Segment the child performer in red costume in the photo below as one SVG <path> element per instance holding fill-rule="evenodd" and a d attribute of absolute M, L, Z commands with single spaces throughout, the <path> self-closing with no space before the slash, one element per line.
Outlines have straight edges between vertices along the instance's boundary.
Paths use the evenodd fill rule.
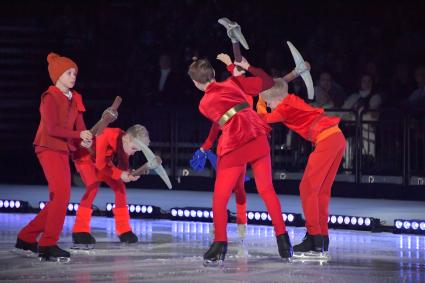
<path fill-rule="evenodd" d="M 246 174 L 246 167 L 244 172 L 240 177 L 236 184 L 236 186 L 233 191 L 235 195 L 236 203 L 236 221 L 238 229 L 238 233 L 241 238 L 245 238 L 246 233 L 247 216 L 246 213 L 246 195 L 244 183 L 247 179 Z M 244 90 L 244 91 L 249 93 L 257 91 L 256 80 L 245 76 L 245 70 L 236 68 L 228 54 L 221 53 L 217 57 L 217 59 L 225 64 L 228 71 L 238 82 Z M 220 132 L 220 128 L 217 123 L 213 123 L 210 129 L 209 135 L 198 151 L 195 153 L 194 157 L 202 155 L 206 155 L 204 158 L 208 157 L 209 160 L 214 159 L 214 154 L 209 152 Z M 266 81 L 269 79 L 269 75 L 259 68 L 251 67 L 250 71 L 252 75 Z M 253 96 L 249 95 L 246 95 L 246 100 L 249 104 L 251 109 L 253 107 Z"/>
<path fill-rule="evenodd" d="M 294 256 L 326 256 L 323 251 L 327 252 L 329 243 L 328 230 L 328 210 L 331 192 L 331 188 L 342 159 L 346 142 L 343 134 L 338 126 L 340 118 L 325 115 L 324 109 L 312 107 L 294 94 L 288 94 L 288 87 L 285 79 L 275 79 L 275 86 L 261 93 L 261 97 L 273 111 L 267 114 L 266 105 L 260 100 L 257 106 L 257 110 L 265 119 L 269 123 L 275 123 L 280 122 L 309 141 L 313 142 L 314 150 L 310 155 L 300 185 L 300 194 L 306 222 L 307 233 L 302 243 L 294 246 Z"/>
<path fill-rule="evenodd" d="M 75 85 L 78 69 L 76 64 L 70 59 L 51 52 L 47 57 L 49 75 L 54 85 L 49 87 L 41 96 L 40 112 L 41 118 L 34 143 L 36 153 L 48 183 L 49 195 L 49 202 L 39 214 L 19 232 L 15 246 L 18 250 L 29 251 L 39 254 L 40 259 L 45 260 L 63 261 L 68 262 L 70 258 L 70 253 L 57 247 L 57 242 L 61 233 L 70 196 L 71 180 L 71 174 L 69 164 L 69 153 L 75 150 L 74 141 L 80 139 L 86 143 L 91 143 L 92 135 L 86 128 L 82 114 L 85 110 L 81 95 L 72 89 Z M 37 238 L 41 234 L 37 244 Z"/>
<path fill-rule="evenodd" d="M 246 99 L 247 95 L 255 96 L 262 90 L 269 88 L 274 84 L 270 77 L 266 80 L 256 77 L 252 78 L 252 88 L 249 92 L 245 92 L 239 82 L 233 76 L 223 82 L 215 82 L 215 72 L 208 60 L 202 59 L 194 62 L 190 65 L 188 73 L 197 88 L 205 93 L 199 104 L 199 109 L 202 114 L 221 127 L 222 134 L 219 140 L 217 151 L 219 157 L 213 199 L 213 205 L 215 236 L 214 242 L 204 256 L 204 264 L 215 264 L 224 260 L 227 249 L 227 235 L 226 231 L 227 223 L 227 204 L 231 193 L 245 171 L 246 164 L 250 163 L 253 170 L 257 188 L 271 216 L 277 239 L 279 253 L 282 258 L 290 258 L 292 254 L 292 249 L 281 212 L 281 206 L 273 187 L 271 172 L 270 149 L 267 136 L 271 128 L 253 111 Z M 251 72 L 252 67 L 245 60 L 236 64 Z"/>
<path fill-rule="evenodd" d="M 115 221 L 115 228 L 121 242 L 128 243 L 134 243 L 138 241 L 138 237 L 133 233 L 129 222 L 130 218 L 127 204 L 125 183 L 138 180 L 140 176 L 134 176 L 130 174 L 129 165 L 129 157 L 141 150 L 135 141 L 137 140 L 147 145 L 150 143 L 149 134 L 144 126 L 137 124 L 124 131 L 118 128 L 106 128 L 103 133 L 96 137 L 93 146 L 94 152 L 91 154 L 82 154 L 74 160 L 76 168 L 79 172 L 86 187 L 86 191 L 81 200 L 77 213 L 72 235 L 75 248 L 92 248 L 95 243 L 95 239 L 90 233 L 90 225 L 92 210 L 92 203 L 98 191 L 100 183 L 104 182 L 110 186 L 114 192 L 115 196 L 115 207 L 113 210 Z"/>

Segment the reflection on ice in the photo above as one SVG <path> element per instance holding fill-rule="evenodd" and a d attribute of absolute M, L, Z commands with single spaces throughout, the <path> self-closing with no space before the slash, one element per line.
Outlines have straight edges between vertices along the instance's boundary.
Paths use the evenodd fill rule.
<path fill-rule="evenodd" d="M 131 224 L 135 233 L 139 236 L 140 242 L 133 245 L 122 245 L 115 234 L 114 218 L 92 217 L 92 232 L 97 241 L 96 248 L 91 252 L 73 252 L 71 264 L 40 264 L 37 259 L 20 257 L 10 252 L 15 242 L 17 232 L 34 216 L 25 214 L 0 214 L 0 280 L 20 280 L 30 282 L 44 282 L 48 281 L 73 282 L 196 282 L 242 281 L 247 282 L 425 282 L 425 236 L 401 235 L 344 230 L 330 230 L 330 255 L 331 259 L 328 263 L 312 262 L 301 262 L 285 263 L 280 260 L 277 251 L 273 228 L 269 226 L 260 226 L 248 225 L 245 239 L 241 243 L 236 224 L 228 224 L 229 248 L 223 268 L 203 268 L 202 257 L 213 238 L 213 223 L 157 220 L 132 219 Z M 60 244 L 63 248 L 71 247 L 71 231 L 74 217 L 67 217 Z M 288 231 L 293 244 L 301 241 L 306 231 L 302 228 L 289 227 Z"/>

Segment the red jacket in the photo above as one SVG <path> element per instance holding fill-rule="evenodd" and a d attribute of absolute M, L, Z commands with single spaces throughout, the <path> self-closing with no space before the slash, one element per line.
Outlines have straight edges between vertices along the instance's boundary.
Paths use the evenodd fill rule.
<path fill-rule="evenodd" d="M 40 110 L 41 120 L 33 143 L 35 146 L 37 152 L 47 149 L 66 152 L 76 150 L 71 140 L 80 138 L 80 132 L 86 129 L 82 115 L 85 110 L 81 95 L 74 91 L 72 91 L 72 98 L 70 101 L 56 86 L 50 86 L 47 91 L 43 93 L 41 97 Z"/>
<path fill-rule="evenodd" d="M 244 101 L 248 102 L 252 110 L 253 104 L 253 96 L 257 96 L 261 92 L 273 86 L 274 82 L 272 78 L 260 68 L 250 67 L 248 71 L 255 76 L 251 77 L 242 76 L 232 77 L 221 83 L 214 82 L 214 87 L 209 85 L 201 102 L 199 108 L 202 114 L 213 121 L 209 134 L 201 148 L 207 150 L 211 148 L 219 133 L 220 127 L 217 122 L 224 113 L 232 107 Z M 249 119 L 253 119 L 253 124 L 245 126 L 243 121 L 249 121 L 245 119 L 237 119 L 232 123 L 231 121 L 237 117 L 234 117 L 222 127 L 223 135 L 225 130 L 232 136 L 229 137 L 220 137 L 219 144 L 217 150 L 218 156 L 223 155 L 232 150 L 238 147 L 238 145 L 242 145 L 257 137 L 270 131 L 270 127 L 265 127 L 258 122 L 256 118 L 253 118 L 252 114 L 242 114 Z M 211 100 L 221 102 L 224 107 L 216 107 L 220 114 L 217 120 L 213 120 L 205 114 L 201 108 Z M 236 65 L 232 64 L 226 67 L 231 74 Z M 213 92 L 221 92 L 221 95 L 214 95 Z M 213 113 L 209 108 L 206 112 Z M 236 94 L 231 94 L 233 90 Z M 246 109 L 240 112 L 246 112 Z M 239 112 L 236 116 L 240 115 Z M 251 113 L 254 111 L 248 111 Z M 229 125 L 231 123 L 234 125 Z"/>
<path fill-rule="evenodd" d="M 97 136 L 92 148 L 95 148 L 95 156 L 91 157 L 95 159 L 95 166 L 100 178 L 103 176 L 109 176 L 116 180 L 120 180 L 122 172 L 129 170 L 129 157 L 124 151 L 122 142 L 122 138 L 125 133 L 124 131 L 118 128 L 105 128 L 101 135 Z"/>
<path fill-rule="evenodd" d="M 340 120 L 340 118 L 332 116 L 326 116 L 323 108 L 316 108 L 309 105 L 304 100 L 293 94 L 288 94 L 272 113 L 267 113 L 265 106 L 261 100 L 257 105 L 257 110 L 260 115 L 263 116 L 268 123 L 272 123 L 281 122 L 287 126 L 287 127 L 300 135 L 305 139 L 314 143 L 316 143 L 317 137 L 322 131 L 338 124 Z"/>

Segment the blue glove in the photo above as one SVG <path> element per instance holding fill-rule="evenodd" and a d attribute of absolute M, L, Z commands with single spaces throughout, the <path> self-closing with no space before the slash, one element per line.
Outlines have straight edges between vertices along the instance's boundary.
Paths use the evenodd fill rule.
<path fill-rule="evenodd" d="M 247 182 L 250 181 L 250 177 L 246 175 L 245 176 L 245 180 L 243 181 Z"/>
<path fill-rule="evenodd" d="M 207 157 L 211 164 L 214 169 L 216 169 L 217 165 L 217 156 L 210 150 L 209 150 L 205 152 Z"/>
<path fill-rule="evenodd" d="M 202 152 L 199 148 L 194 154 L 192 158 L 189 163 L 190 163 L 191 168 L 195 171 L 200 171 L 204 169 L 206 161 L 207 156 L 205 152 Z"/>

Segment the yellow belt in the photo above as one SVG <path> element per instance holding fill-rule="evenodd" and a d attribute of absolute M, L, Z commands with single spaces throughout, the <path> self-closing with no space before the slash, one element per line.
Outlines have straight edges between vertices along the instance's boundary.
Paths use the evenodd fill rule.
<path fill-rule="evenodd" d="M 222 126 L 228 121 L 237 113 L 242 110 L 250 107 L 249 103 L 245 102 L 238 104 L 231 108 L 222 115 L 218 122 L 219 125 Z"/>

